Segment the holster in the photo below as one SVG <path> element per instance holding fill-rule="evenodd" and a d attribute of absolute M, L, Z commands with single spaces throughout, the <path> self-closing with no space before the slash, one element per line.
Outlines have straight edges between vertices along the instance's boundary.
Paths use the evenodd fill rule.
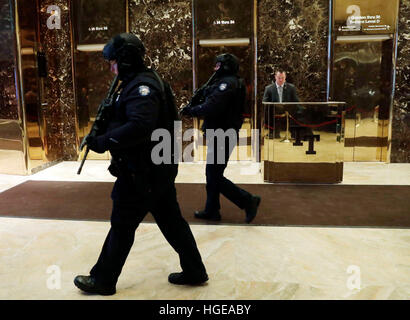
<path fill-rule="evenodd" d="M 121 174 L 121 170 L 119 166 L 118 161 L 116 161 L 113 157 L 111 160 L 110 167 L 109 165 L 108 170 L 112 176 L 117 177 L 119 177 Z"/>
<path fill-rule="evenodd" d="M 135 182 L 136 175 L 136 171 L 134 167 L 127 161 L 124 158 L 120 157 L 112 157 L 110 165 L 107 170 L 111 173 L 110 174 L 118 178 L 122 177 L 120 178 L 130 179 Z"/>

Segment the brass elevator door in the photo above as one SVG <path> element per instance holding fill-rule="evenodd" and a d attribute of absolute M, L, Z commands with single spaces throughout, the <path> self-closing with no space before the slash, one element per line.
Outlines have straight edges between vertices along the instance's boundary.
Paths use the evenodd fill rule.
<path fill-rule="evenodd" d="M 345 42 L 336 42 L 334 48 L 332 100 L 347 101 L 345 123 L 345 144 L 344 161 L 386 161 L 388 144 L 389 112 L 390 114 L 393 76 L 392 72 L 393 40 L 381 38 L 382 40 Z"/>
<path fill-rule="evenodd" d="M 344 135 L 345 140 L 344 161 L 373 161 L 388 162 L 390 154 L 393 106 L 394 82 L 397 36 L 397 26 L 399 7 L 399 0 L 388 1 L 382 0 L 333 0 L 331 4 L 331 27 L 329 49 L 329 68 L 330 74 L 328 96 L 329 100 L 346 102 L 345 130 Z"/>
<path fill-rule="evenodd" d="M 254 17 L 255 12 L 254 8 L 255 4 L 254 0 L 194 0 L 194 19 L 194 89 L 200 87 L 207 81 L 214 71 L 215 61 L 215 56 L 225 53 L 234 54 L 240 62 L 239 76 L 244 79 L 247 89 L 247 99 L 244 114 L 244 120 L 238 140 L 239 145 L 234 149 L 230 160 L 255 160 L 251 148 L 251 131 L 254 127 L 255 119 L 255 79 L 254 70 L 255 66 Z M 202 132 L 196 137 L 195 160 L 206 160 L 206 147 Z M 194 119 L 194 128 L 201 129 L 203 119 Z"/>
<path fill-rule="evenodd" d="M 47 102 L 44 82 L 46 81 L 46 65 L 45 56 L 42 52 L 42 46 L 40 40 L 40 31 L 39 10 L 38 1 L 27 0 L 16 1 L 17 15 L 18 51 L 18 56 L 20 68 L 20 85 L 22 94 L 21 99 L 23 106 L 27 150 L 28 164 L 28 171 L 43 165 L 53 159 L 48 156 L 47 129 L 45 118 L 47 111 Z"/>
<path fill-rule="evenodd" d="M 74 73 L 75 93 L 78 128 L 77 134 L 80 141 L 88 134 L 93 124 L 97 110 L 101 102 L 105 97 L 114 76 L 110 71 L 109 63 L 105 61 L 102 55 L 102 49 L 109 39 L 116 35 L 127 31 L 127 5 L 128 1 L 124 0 L 117 1 L 107 0 L 95 0 L 91 1 L 87 0 L 72 0 L 71 5 L 73 36 L 74 55 L 73 59 L 74 65 Z M 110 155 L 108 151 L 102 154 L 100 154 L 90 151 L 87 159 L 109 159 Z M 81 159 L 83 154 L 79 154 Z"/>

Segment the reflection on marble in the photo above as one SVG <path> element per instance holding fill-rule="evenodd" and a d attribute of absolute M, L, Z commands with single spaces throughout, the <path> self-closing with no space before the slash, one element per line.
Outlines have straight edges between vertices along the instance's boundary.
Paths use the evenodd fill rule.
<path fill-rule="evenodd" d="M 398 43 L 396 67 L 396 81 L 393 110 L 392 139 L 391 162 L 410 162 L 410 90 L 410 67 L 409 63 L 410 57 L 410 26 L 409 22 L 410 12 L 410 0 L 401 0 L 399 10 L 398 35 Z"/>
<path fill-rule="evenodd" d="M 47 159 L 51 161 L 58 159 L 75 159 L 77 155 L 76 146 L 76 134 L 75 125 L 76 115 L 72 73 L 70 27 L 69 0 L 40 0 L 40 38 L 46 54 L 48 71 L 48 75 L 46 79 L 45 88 L 48 106 L 44 109 L 45 125 L 46 146 L 45 150 Z M 47 20 L 50 15 L 47 11 L 47 7 L 51 5 L 57 5 L 61 10 L 61 29 L 49 29 L 47 26 Z"/>
<path fill-rule="evenodd" d="M 167 282 L 168 273 L 180 270 L 178 256 L 168 244 L 155 224 L 142 223 L 136 233 L 135 241 L 117 285 L 117 294 L 109 297 L 82 294 L 72 283 L 76 274 L 87 274 L 97 258 L 109 227 L 108 222 L 64 221 L 12 218 L 0 218 L 0 299 L 105 299 L 109 300 L 132 299 L 307 299 L 408 299 L 410 295 L 410 258 L 408 254 L 410 243 L 410 231 L 403 229 L 320 228 L 192 225 L 192 229 L 210 278 L 207 284 L 197 287 L 174 286 Z M 361 289 L 350 290 L 347 285 L 351 274 L 347 273 L 348 266 L 358 266 L 360 270 Z M 47 282 L 53 274 L 46 272 L 50 266 L 57 266 L 61 272 L 61 289 L 48 289 Z"/>

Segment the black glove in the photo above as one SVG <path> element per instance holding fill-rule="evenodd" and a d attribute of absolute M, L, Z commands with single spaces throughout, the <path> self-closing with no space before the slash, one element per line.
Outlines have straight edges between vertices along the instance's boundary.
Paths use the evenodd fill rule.
<path fill-rule="evenodd" d="M 93 151 L 97 153 L 103 153 L 108 150 L 107 144 L 106 141 L 106 137 L 103 135 L 97 136 L 95 137 L 88 135 L 85 137 L 85 141 L 88 147 Z"/>
<path fill-rule="evenodd" d="M 190 104 L 182 108 L 179 112 L 180 116 L 187 116 L 191 115 L 190 108 L 191 110 L 191 106 Z"/>

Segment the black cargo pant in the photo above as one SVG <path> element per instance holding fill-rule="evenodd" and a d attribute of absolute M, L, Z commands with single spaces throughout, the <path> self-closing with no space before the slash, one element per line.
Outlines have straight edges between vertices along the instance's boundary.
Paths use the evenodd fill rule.
<path fill-rule="evenodd" d="M 97 262 L 90 272 L 99 282 L 108 285 L 115 285 L 132 246 L 136 229 L 149 210 L 155 219 L 158 226 L 166 239 L 178 254 L 183 272 L 193 276 L 202 276 L 206 271 L 201 259 L 195 240 L 188 224 L 182 216 L 177 199 L 174 182 L 178 169 L 178 165 L 167 165 L 165 166 L 155 166 L 155 170 L 151 168 L 141 169 L 135 176 L 121 176 L 116 180 L 112 193 L 113 207 L 111 219 L 111 228 L 107 236 Z"/>
<path fill-rule="evenodd" d="M 207 198 L 205 208 L 206 213 L 214 213 L 220 209 L 220 194 L 224 195 L 224 196 L 240 208 L 243 209 L 250 203 L 252 195 L 248 192 L 240 188 L 224 176 L 224 171 L 227 166 L 229 158 L 235 146 L 235 143 L 229 143 L 229 139 L 225 138 L 223 142 L 218 145 L 216 137 L 215 139 L 209 138 L 207 141 L 208 148 L 207 153 L 206 176 L 206 186 Z"/>

